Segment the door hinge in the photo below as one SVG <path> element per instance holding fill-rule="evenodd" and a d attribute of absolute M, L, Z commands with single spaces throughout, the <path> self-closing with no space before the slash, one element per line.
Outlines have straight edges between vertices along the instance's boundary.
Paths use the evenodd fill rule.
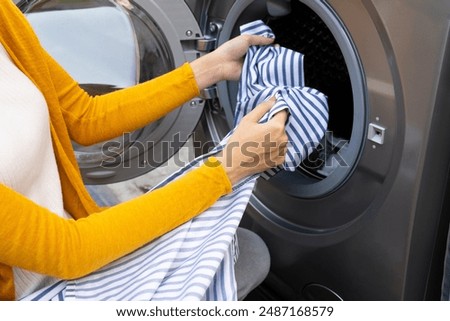
<path fill-rule="evenodd" d="M 213 51 L 216 47 L 217 43 L 217 39 L 215 38 L 204 38 L 202 39 L 198 39 L 196 45 L 196 50 L 202 52 L 209 52 Z"/>
<path fill-rule="evenodd" d="M 211 21 L 208 25 L 207 30 L 205 30 L 205 37 L 202 39 L 197 40 L 196 49 L 201 52 L 208 52 L 212 51 L 217 48 L 218 42 L 217 44 L 217 40 L 222 29 L 223 25 L 223 23 L 218 21 Z"/>
<path fill-rule="evenodd" d="M 205 99 L 207 100 L 211 100 L 217 98 L 218 98 L 218 93 L 217 86 L 213 85 L 200 91 L 200 96 Z"/>

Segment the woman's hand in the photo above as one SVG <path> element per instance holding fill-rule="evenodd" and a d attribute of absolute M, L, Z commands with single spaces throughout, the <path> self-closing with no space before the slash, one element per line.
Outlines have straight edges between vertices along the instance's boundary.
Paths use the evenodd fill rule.
<path fill-rule="evenodd" d="M 219 46 L 216 50 L 201 57 L 190 63 L 200 90 L 208 87 L 222 80 L 238 80 L 241 73 L 244 57 L 247 52 L 249 47 L 253 45 L 268 45 L 273 43 L 274 39 L 261 36 L 251 35 L 241 35 L 230 40 Z"/>
<path fill-rule="evenodd" d="M 282 110 L 267 122 L 262 124 L 258 123 L 262 116 L 274 106 L 275 97 L 258 106 L 242 119 L 222 152 L 216 157 L 224 168 L 232 184 L 236 183 L 245 177 L 278 166 L 284 162 L 288 139 L 284 129 L 288 113 Z M 238 80 L 241 74 L 244 57 L 251 45 L 268 45 L 273 43 L 274 39 L 255 35 L 241 35 L 226 42 L 214 51 L 195 60 L 191 64 L 199 89 L 203 89 L 223 80 Z"/>
<path fill-rule="evenodd" d="M 262 116 L 272 108 L 276 99 L 274 97 L 258 106 L 243 118 L 232 135 L 229 139 L 223 151 L 216 157 L 222 164 L 232 184 L 235 184 L 243 178 L 266 170 L 278 166 L 284 162 L 288 142 L 288 138 L 285 132 L 285 125 L 287 118 L 287 111 L 281 111 L 265 123 L 258 123 Z"/>

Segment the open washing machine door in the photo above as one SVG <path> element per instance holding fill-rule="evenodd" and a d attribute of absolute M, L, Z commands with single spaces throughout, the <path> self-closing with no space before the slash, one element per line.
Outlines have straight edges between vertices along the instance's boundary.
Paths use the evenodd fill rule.
<path fill-rule="evenodd" d="M 26 15 L 44 47 L 89 94 L 95 95 L 109 92 L 145 81 L 163 74 L 188 61 L 195 59 L 201 53 L 193 49 L 201 38 L 201 33 L 196 19 L 184 1 L 151 1 L 147 0 L 127 1 L 98 0 L 86 1 L 39 0 L 18 2 L 18 5 Z M 204 100 L 199 98 L 190 101 L 161 119 L 131 133 L 125 134 L 121 137 L 91 146 L 74 145 L 77 160 L 86 184 L 90 185 L 120 182 L 145 174 L 163 164 L 180 149 L 194 130 L 202 113 Z"/>

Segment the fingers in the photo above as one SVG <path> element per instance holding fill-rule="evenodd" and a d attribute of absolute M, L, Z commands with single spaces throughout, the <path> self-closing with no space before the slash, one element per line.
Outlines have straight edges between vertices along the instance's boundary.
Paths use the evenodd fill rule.
<path fill-rule="evenodd" d="M 247 114 L 246 118 L 251 121 L 256 122 L 257 122 L 272 108 L 276 101 L 275 97 L 271 97 L 270 99 L 260 104 L 254 108 L 251 112 Z"/>
<path fill-rule="evenodd" d="M 274 38 L 265 37 L 263 36 L 251 35 L 247 35 L 247 37 L 249 45 L 268 45 L 273 43 L 274 42 Z"/>

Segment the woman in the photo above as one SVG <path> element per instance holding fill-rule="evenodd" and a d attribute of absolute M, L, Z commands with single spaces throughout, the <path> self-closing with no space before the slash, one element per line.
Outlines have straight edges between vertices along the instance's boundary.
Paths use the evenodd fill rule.
<path fill-rule="evenodd" d="M 88 274 L 149 242 L 194 217 L 210 206 L 221 196 L 231 191 L 232 185 L 245 177 L 283 163 L 287 138 L 284 131 L 286 113 L 280 113 L 267 123 L 258 125 L 258 120 L 273 105 L 272 101 L 261 104 L 241 122 L 222 153 L 209 159 L 208 163 L 166 186 L 128 202 L 106 209 L 99 208 L 90 197 L 84 186 L 75 161 L 71 140 L 84 145 L 94 144 L 137 129 L 163 116 L 186 101 L 198 95 L 200 90 L 222 80 L 237 80 L 240 75 L 243 57 L 250 45 L 268 45 L 274 40 L 256 36 L 240 36 L 231 40 L 212 52 L 167 74 L 142 84 L 102 96 L 90 97 L 44 50 L 24 17 L 11 0 L 0 0 L 0 132 L 3 138 L 0 155 L 0 298 L 4 300 L 18 299 L 60 279 L 72 279 Z M 245 142 L 256 142 L 251 159 L 241 153 L 239 147 Z M 268 134 L 277 147 L 268 151 L 262 143 Z M 239 166 L 244 162 L 255 166 Z"/>

